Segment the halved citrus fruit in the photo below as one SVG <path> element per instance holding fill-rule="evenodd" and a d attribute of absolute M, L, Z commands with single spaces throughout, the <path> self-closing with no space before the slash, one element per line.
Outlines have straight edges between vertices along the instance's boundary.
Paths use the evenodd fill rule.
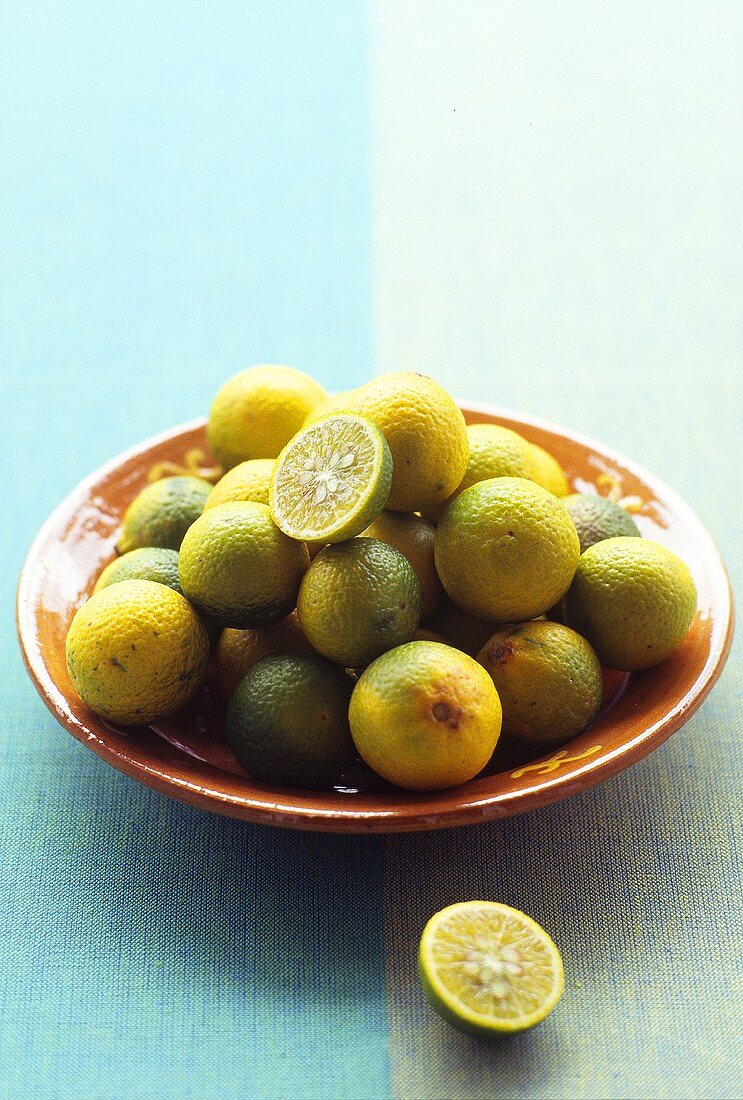
<path fill-rule="evenodd" d="M 298 432 L 277 458 L 270 490 L 270 508 L 276 524 L 287 536 L 310 543 L 336 543 L 353 538 L 368 526 L 382 510 L 389 494 L 392 478 L 392 457 L 384 436 L 373 423 L 353 414 L 336 414 L 328 417 Z"/>
<path fill-rule="evenodd" d="M 542 1021 L 554 1008 L 564 989 L 564 970 L 559 950 L 543 928 L 522 912 L 502 903 L 474 900 L 450 905 L 435 914 L 425 927 L 419 947 L 419 969 L 424 990 L 436 1011 L 456 1028 L 480 1037 L 487 1037 L 522 1031 Z"/>

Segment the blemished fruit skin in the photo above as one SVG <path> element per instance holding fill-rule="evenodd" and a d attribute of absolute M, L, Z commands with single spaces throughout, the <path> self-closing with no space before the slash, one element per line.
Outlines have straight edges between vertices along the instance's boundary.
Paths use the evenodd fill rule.
<path fill-rule="evenodd" d="M 94 592 L 114 583 L 129 579 L 146 579 L 165 584 L 182 594 L 178 569 L 178 551 L 159 547 L 145 547 L 130 551 L 112 561 L 103 569 L 96 582 Z"/>
<path fill-rule="evenodd" d="M 669 657 L 680 645 L 688 633 L 696 611 L 696 587 L 687 565 L 671 550 L 649 539 L 622 536 L 597 542 L 582 554 L 574 579 L 562 602 L 562 616 L 565 623 L 587 638 L 604 666 L 624 671 L 637 671 L 654 666 Z"/>
<path fill-rule="evenodd" d="M 327 658 L 348 668 L 363 668 L 387 650 L 411 640 L 419 625 L 421 596 L 418 578 L 407 559 L 395 548 L 377 539 L 358 537 L 349 541 L 324 548 L 313 560 L 300 586 L 297 608 L 302 629 L 313 648 Z"/>
<path fill-rule="evenodd" d="M 274 465 L 274 459 L 253 459 L 240 463 L 225 473 L 213 488 L 205 504 L 205 510 L 221 504 L 237 501 L 254 501 L 268 505 L 270 483 Z"/>
<path fill-rule="evenodd" d="M 193 697 L 205 676 L 209 655 L 209 643 L 206 630 L 197 613 L 184 597 L 166 585 L 153 581 L 135 579 L 111 584 L 93 595 L 75 614 L 66 639 L 67 666 L 73 685 L 83 701 L 102 717 L 121 725 L 144 725 L 175 713 Z"/>
<path fill-rule="evenodd" d="M 354 742 L 362 759 L 389 782 L 411 790 L 436 790 L 459 785 L 474 777 L 488 763 L 500 735 L 502 715 L 497 691 L 485 670 L 468 655 L 436 641 L 415 641 L 385 652 L 364 671 L 354 688 L 348 715 Z"/>
<path fill-rule="evenodd" d="M 260 627 L 284 617 L 295 607 L 299 586 L 310 560 L 305 545 L 289 538 L 276 527 L 267 506 L 256 502 L 234 502 L 209 509 L 194 523 L 185 536 L 180 552 L 179 571 L 184 594 L 199 609 L 224 626 L 239 628 Z"/>
<path fill-rule="evenodd" d="M 505 625 L 495 632 L 479 653 L 478 660 L 489 673 L 498 691 L 503 711 L 503 735 L 524 744 L 539 746 L 557 746 L 580 734 L 597 715 L 602 699 L 602 671 L 597 656 L 588 642 L 574 631 L 560 624 L 543 620 L 534 620 L 529 622 Z"/>
<path fill-rule="evenodd" d="M 403 512 L 425 512 L 434 509 L 456 489 L 465 473 L 469 451 L 465 420 L 462 413 L 450 395 L 430 377 L 412 372 L 394 372 L 377 377 L 350 394 L 349 410 L 369 419 L 378 426 L 387 440 L 393 459 L 393 477 L 387 508 Z"/>
<path fill-rule="evenodd" d="M 211 483 L 197 476 L 184 475 L 160 479 L 145 487 L 134 499 L 125 512 L 117 545 L 118 553 L 123 554 L 138 548 L 159 547 L 178 550 L 187 530 L 203 511 L 206 501 L 212 490 Z"/>
<path fill-rule="evenodd" d="M 398 549 L 407 558 L 417 575 L 421 586 L 421 619 L 424 620 L 438 610 L 446 597 L 443 588 L 436 572 L 433 554 L 435 530 L 431 523 L 419 516 L 383 510 L 362 534 L 366 537 L 377 538 Z"/>
<path fill-rule="evenodd" d="M 560 501 L 548 491 L 526 479 L 503 477 L 480 482 L 463 491 L 447 509 L 435 532 L 435 560 L 438 574 L 450 598 L 468 614 L 497 622 L 523 621 L 543 614 L 565 594 L 572 580 L 580 554 L 578 537 L 569 514 Z"/>
<path fill-rule="evenodd" d="M 608 498 L 586 494 L 571 494 L 563 498 L 563 503 L 571 515 L 579 537 L 581 553 L 596 543 L 612 537 L 640 537 L 640 532 L 630 514 L 618 504 Z"/>
<path fill-rule="evenodd" d="M 243 767 L 254 779 L 298 787 L 317 788 L 329 787 L 355 755 L 348 722 L 348 707 L 353 683 L 343 670 L 318 655 L 274 654 L 263 658 L 248 671 L 238 684 L 227 710 L 225 729 L 228 744 Z"/>
<path fill-rule="evenodd" d="M 207 440 L 216 460 L 227 470 L 246 460 L 276 458 L 281 450 L 302 426 L 308 414 L 328 396 L 320 384 L 303 372 L 289 366 L 261 364 L 248 368 L 229 379 L 216 394 L 211 407 L 207 428 Z"/>
<path fill-rule="evenodd" d="M 219 636 L 214 656 L 215 677 L 220 697 L 227 703 L 239 682 L 249 669 L 264 657 L 274 653 L 312 653 L 312 648 L 302 631 L 296 610 L 284 618 L 260 628 L 244 629 L 224 628 Z"/>

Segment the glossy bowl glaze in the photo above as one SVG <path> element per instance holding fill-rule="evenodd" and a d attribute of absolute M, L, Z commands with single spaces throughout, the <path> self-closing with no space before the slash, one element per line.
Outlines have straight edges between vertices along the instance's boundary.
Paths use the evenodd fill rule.
<path fill-rule="evenodd" d="M 333 791 L 317 793 L 262 784 L 249 779 L 233 758 L 222 737 L 223 710 L 206 685 L 192 705 L 177 716 L 152 727 L 127 731 L 109 725 L 90 711 L 73 690 L 65 665 L 65 636 L 73 614 L 89 595 L 101 568 L 114 557 L 114 543 L 124 509 L 157 465 L 162 473 L 200 461 L 209 466 L 203 420 L 186 425 L 144 442 L 89 476 L 49 517 L 32 545 L 18 583 L 17 630 L 28 671 L 47 707 L 70 733 L 112 766 L 150 787 L 193 806 L 252 821 L 294 828 L 344 832 L 390 832 L 457 826 L 512 815 L 553 802 L 598 783 L 641 759 L 678 729 L 701 703 L 722 671 L 733 635 L 733 601 L 725 568 L 705 528 L 683 501 L 660 481 L 620 455 L 553 425 L 490 407 L 469 405 L 462 408 L 468 422 L 487 421 L 509 426 L 553 453 L 566 471 L 574 490 L 605 493 L 610 486 L 639 509 L 635 517 L 642 533 L 674 549 L 689 565 L 698 588 L 698 612 L 686 640 L 674 655 L 657 667 L 629 676 L 606 673 L 604 709 L 588 730 L 559 750 L 525 761 L 497 752 L 486 773 L 460 787 L 424 795 L 403 791 L 382 782 L 360 765 L 350 770 Z"/>

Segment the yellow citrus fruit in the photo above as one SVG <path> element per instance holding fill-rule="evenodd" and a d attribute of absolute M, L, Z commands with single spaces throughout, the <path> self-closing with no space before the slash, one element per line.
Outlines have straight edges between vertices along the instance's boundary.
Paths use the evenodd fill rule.
<path fill-rule="evenodd" d="M 327 397 L 310 412 L 306 418 L 303 426 L 306 427 L 333 413 L 348 411 L 353 399 L 354 390 L 350 390 L 333 394 Z"/>
<path fill-rule="evenodd" d="M 163 478 L 150 484 L 137 495 L 128 507 L 123 517 L 122 530 L 117 543 L 117 549 L 121 555 L 137 548 L 150 547 L 162 547 L 178 550 L 187 530 L 203 511 L 207 499 L 213 487 L 208 481 L 195 476 L 186 475 Z"/>
<path fill-rule="evenodd" d="M 309 562 L 306 547 L 283 534 L 274 524 L 268 506 L 254 502 L 234 502 L 216 506 L 203 513 L 186 534 L 180 551 L 179 570 L 183 592 L 192 603 L 224 626 L 243 628 L 263 626 L 287 615 L 295 606 L 300 582 Z"/>
<path fill-rule="evenodd" d="M 336 543 L 355 537 L 382 510 L 389 494 L 392 477 L 392 459 L 384 434 L 370 421 L 354 414 L 332 414 L 297 433 L 282 451 L 276 462 L 271 484 L 270 497 L 271 512 L 278 527 L 291 537 L 312 543 Z"/>
<path fill-rule="evenodd" d="M 474 777 L 490 760 L 501 730 L 501 707 L 494 683 L 482 667 L 469 656 L 449 646 L 429 641 L 414 641 L 385 652 L 364 671 L 354 687 L 349 713 L 352 736 L 359 754 L 368 765 L 391 783 L 412 790 L 435 790 L 459 785 Z"/>
<path fill-rule="evenodd" d="M 623 536 L 632 537 L 640 537 L 640 533 L 631 515 L 617 503 L 604 497 L 586 494 L 571 494 L 564 497 L 562 501 L 573 519 L 579 538 L 582 553 L 597 542 L 610 538 Z"/>
<path fill-rule="evenodd" d="M 451 599 L 467 612 L 482 618 L 505 622 L 526 620 L 544 613 L 566 593 L 575 572 L 580 553 L 578 536 L 569 513 L 554 495 L 532 482 L 521 478 L 502 477 L 480 482 L 465 490 L 450 505 L 436 529 L 435 560 L 440 579 Z"/>
<path fill-rule="evenodd" d="M 396 372 L 380 376 L 353 392 L 350 410 L 373 421 L 383 433 L 391 450 L 393 462 L 393 479 L 387 507 L 393 510 L 405 512 L 425 511 L 434 508 L 454 491 L 464 475 L 468 456 L 468 442 L 465 422 L 462 414 L 449 394 L 430 377 L 412 372 Z"/>
<path fill-rule="evenodd" d="M 144 579 L 166 584 L 178 592 L 182 592 L 178 568 L 178 551 L 159 547 L 146 547 L 132 550 L 113 560 L 103 569 L 96 582 L 94 592 L 114 583 L 129 579 Z"/>
<path fill-rule="evenodd" d="M 431 519 L 439 519 L 452 500 L 465 489 L 478 482 L 497 477 L 512 477 L 531 478 L 534 472 L 535 462 L 531 445 L 517 433 L 505 427 L 489 423 L 468 424 L 469 458 L 463 478 L 450 497 L 430 513 Z"/>
<path fill-rule="evenodd" d="M 515 908 L 490 901 L 473 900 L 447 906 L 429 920 L 421 937 L 418 959 L 422 987 L 434 1009 L 452 1026 L 469 1034 L 484 1038 L 522 1031 L 539 1023 L 552 1011 L 564 991 L 564 970 L 560 952 L 550 936 L 537 922 Z"/>
<path fill-rule="evenodd" d="M 563 497 L 570 493 L 570 489 L 565 472 L 556 459 L 551 453 L 532 442 L 531 447 L 533 462 L 533 468 L 531 479 L 558 497 Z"/>
<path fill-rule="evenodd" d="M 445 596 L 443 604 L 425 623 L 426 628 L 442 635 L 449 644 L 473 657 L 477 656 L 482 647 L 492 634 L 494 629 L 494 623 L 468 614 Z"/>
<path fill-rule="evenodd" d="M 225 724 L 226 739 L 237 759 L 252 777 L 261 781 L 305 788 L 329 787 L 355 755 L 348 722 L 348 709 L 353 683 L 342 669 L 317 655 L 275 654 L 265 657 L 250 669 L 238 685 L 228 707 Z"/>
<path fill-rule="evenodd" d="M 426 619 L 438 609 L 444 600 L 444 591 L 435 569 L 434 558 L 434 540 L 435 530 L 432 524 L 416 515 L 385 510 L 362 532 L 362 536 L 376 538 L 396 548 L 406 557 L 417 575 L 421 588 L 421 618 Z"/>
<path fill-rule="evenodd" d="M 601 662 L 608 667 L 626 671 L 639 670 L 653 666 L 668 657 L 683 641 L 692 623 L 696 609 L 696 587 L 688 567 L 674 552 L 651 540 L 629 536 L 606 539 L 591 546 L 582 555 L 573 581 L 562 605 L 563 621 L 586 637 L 595 649 Z"/>
<path fill-rule="evenodd" d="M 308 414 L 327 397 L 326 391 L 308 375 L 291 367 L 280 365 L 257 365 L 239 373 L 227 381 L 218 392 L 212 404 L 207 427 L 208 443 L 217 461 L 227 470 L 246 460 L 275 458 L 292 437 L 302 426 Z"/>
<path fill-rule="evenodd" d="M 326 547 L 313 560 L 301 584 L 297 606 L 302 629 L 313 648 L 329 659 L 349 668 L 363 668 L 386 650 L 410 640 L 418 627 L 420 612 L 420 584 L 409 562 L 399 551 L 379 540 L 365 537 Z"/>
<path fill-rule="evenodd" d="M 231 469 L 216 483 L 206 501 L 205 510 L 221 504 L 237 501 L 253 501 L 268 505 L 270 484 L 275 463 L 274 459 L 252 459 L 238 464 Z"/>
<path fill-rule="evenodd" d="M 497 630 L 481 650 L 478 659 L 491 676 L 498 692 L 503 710 L 503 734 L 527 745 L 559 745 L 582 732 L 597 715 L 602 698 L 602 675 L 600 663 L 591 645 L 576 632 L 560 624 L 543 620 L 506 625 Z"/>
<path fill-rule="evenodd" d="M 216 682 L 220 696 L 226 701 L 230 699 L 237 685 L 250 668 L 265 656 L 276 653 L 311 653 L 312 649 L 300 626 L 297 612 L 293 611 L 288 616 L 266 626 L 252 629 L 225 628 L 221 633 L 216 648 L 214 661 Z"/>
<path fill-rule="evenodd" d="M 167 585 L 148 580 L 132 579 L 112 584 L 93 594 L 74 616 L 66 640 L 67 667 L 75 690 L 89 707 L 104 718 L 121 725 L 144 725 L 175 713 L 192 698 L 204 678 L 209 656 L 209 643 L 205 628 L 196 612 L 184 597 Z"/>

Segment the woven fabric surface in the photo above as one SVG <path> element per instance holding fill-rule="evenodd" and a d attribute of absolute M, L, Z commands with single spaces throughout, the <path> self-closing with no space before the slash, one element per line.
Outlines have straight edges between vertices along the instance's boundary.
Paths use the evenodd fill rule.
<path fill-rule="evenodd" d="M 740 18 L 734 4 L 620 5 L 609 16 L 575 0 L 549 5 L 388 2 L 179 3 L 176 10 L 136 2 L 104 17 L 98 4 L 35 1 L 12 13 L 0 46 L 3 144 L 0 324 L 0 389 L 5 417 L 0 743 L 0 1097 L 52 1100 L 136 1100 L 140 1097 L 292 1100 L 737 1097 L 741 1088 L 740 738 L 743 731 L 743 658 L 737 641 L 721 681 L 691 721 L 650 757 L 597 788 L 540 811 L 485 826 L 385 838 L 315 835 L 241 823 L 184 807 L 113 771 L 66 734 L 49 715 L 25 674 L 11 620 L 15 585 L 28 544 L 52 508 L 91 470 L 142 438 L 204 413 L 218 384 L 251 361 L 287 362 L 309 371 L 330 389 L 348 389 L 379 369 L 427 370 L 459 397 L 518 409 L 601 439 L 662 477 L 694 507 L 718 544 L 738 590 L 743 580 L 743 513 L 738 503 L 741 382 L 739 207 L 741 67 L 736 48 Z M 545 924 L 565 955 L 566 994 L 555 1012 L 534 1031 L 491 1047 L 450 1031 L 424 1003 L 414 964 L 418 937 L 429 915 L 447 903 L 480 895 L 514 904 Z"/>

